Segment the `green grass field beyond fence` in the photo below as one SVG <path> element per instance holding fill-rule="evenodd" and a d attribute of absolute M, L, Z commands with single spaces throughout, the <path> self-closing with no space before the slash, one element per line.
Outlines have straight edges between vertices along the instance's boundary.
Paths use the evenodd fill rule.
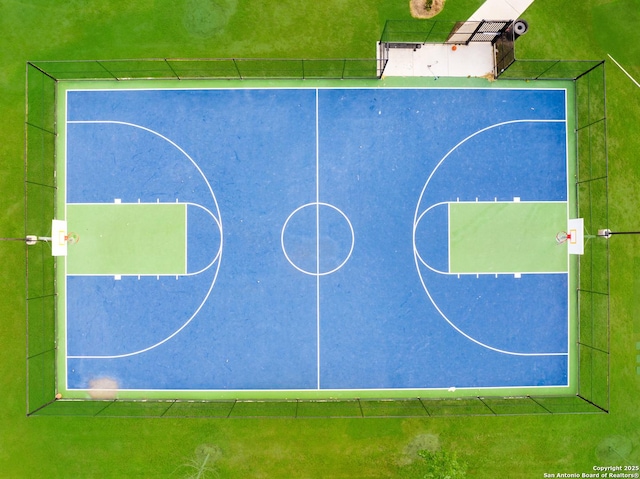
<path fill-rule="evenodd" d="M 509 417 L 461 417 L 394 419 L 162 419 L 99 417 L 25 417 L 25 310 L 24 245 L 18 242 L 0 242 L 1 277 L 4 290 L 0 304 L 0 327 L 3 401 L 0 410 L 0 477 L 17 478 L 174 478 L 197 477 L 244 478 L 345 478 L 418 477 L 416 450 L 427 448 L 455 452 L 468 466 L 468 478 L 538 478 L 548 474 L 593 472 L 594 466 L 640 464 L 640 375 L 636 374 L 640 323 L 640 303 L 636 300 L 640 284 L 639 237 L 621 236 L 610 239 L 611 266 L 610 413 L 601 415 L 540 415 Z M 2 113 L 0 224 L 2 237 L 24 236 L 24 134 L 25 64 L 26 60 L 235 57 L 312 58 L 374 57 L 376 42 L 386 19 L 409 19 L 408 1 L 327 0 L 315 2 L 228 0 L 140 1 L 56 0 L 2 0 L 0 22 L 3 33 L 0 51 L 0 106 Z M 525 15 L 531 30 L 516 43 L 519 58 L 560 59 L 617 59 L 633 77 L 640 80 L 639 0 L 586 0 L 580 3 L 563 0 L 536 0 Z M 614 230 L 638 230 L 637 184 L 640 178 L 640 90 L 617 66 L 607 61 L 607 115 L 609 163 L 609 227 Z M 455 20 L 467 18 L 482 2 L 473 0 L 448 0 L 440 18 Z M 46 251 L 40 251 L 43 263 L 47 261 Z M 37 307 L 48 307 L 46 298 Z"/>

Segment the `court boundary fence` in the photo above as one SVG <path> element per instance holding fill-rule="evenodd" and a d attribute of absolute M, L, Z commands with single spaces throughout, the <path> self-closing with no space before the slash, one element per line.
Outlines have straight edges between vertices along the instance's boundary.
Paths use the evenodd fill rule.
<path fill-rule="evenodd" d="M 26 415 L 87 416 L 209 417 L 274 417 L 297 418 L 326 417 L 428 417 L 477 415 L 582 414 L 607 413 L 609 409 L 609 243 L 601 238 L 588 238 L 584 254 L 579 261 L 578 314 L 578 393 L 569 396 L 465 397 L 450 399 L 412 398 L 405 399 L 285 400 L 221 400 L 201 401 L 179 400 L 83 400 L 56 398 L 56 266 L 49 243 L 41 242 L 26 249 L 26 351 L 27 375 Z M 180 78 L 165 60 L 159 61 L 166 66 L 163 75 L 151 66 L 158 64 L 158 60 L 119 63 L 140 66 L 135 72 L 130 68 L 126 77 L 104 66 L 110 62 L 97 61 L 77 62 L 27 62 L 26 70 L 25 159 L 25 234 L 47 235 L 56 212 L 56 138 L 58 133 L 56 121 L 57 82 L 67 80 L 115 80 L 157 78 Z M 555 79 L 571 74 L 575 85 L 575 96 L 578 215 L 584 218 L 587 237 L 608 226 L 608 173 L 604 62 L 578 62 L 515 60 L 501 73 L 500 78 Z M 209 60 L 203 60 L 202 70 L 198 69 L 198 60 L 186 60 L 193 72 L 204 72 L 199 78 L 212 78 Z M 260 75 L 280 71 L 281 63 L 278 67 L 260 69 Z M 372 60 L 376 72 L 380 72 L 381 59 Z M 275 73 L 274 78 L 286 78 Z"/>
<path fill-rule="evenodd" d="M 31 414 L 43 416 L 152 417 L 202 417 L 225 418 L 252 418 L 267 417 L 295 419 L 300 418 L 392 418 L 421 417 L 540 415 L 594 413 L 593 406 L 577 397 L 539 397 L 528 396 L 507 398 L 493 397 L 479 397 L 448 399 L 422 398 L 394 399 L 353 399 L 303 400 L 299 399 L 285 400 L 222 400 L 200 401 L 176 400 L 90 400 L 74 399 L 54 401 Z"/>
<path fill-rule="evenodd" d="M 579 374 L 578 397 L 604 412 L 609 412 L 610 396 L 610 298 L 609 242 L 605 239 L 596 236 L 598 229 L 608 228 L 608 169 L 605 61 L 585 61 L 518 59 L 516 55 L 516 37 L 511 28 L 499 37 L 494 45 L 496 64 L 496 75 L 497 79 L 526 80 L 573 80 L 575 87 L 575 116 L 577 217 L 584 218 L 585 236 L 585 253 L 579 257 L 578 314 L 578 360 Z"/>
<path fill-rule="evenodd" d="M 213 58 L 199 59 L 165 58 L 105 60 L 28 61 L 29 65 L 55 80 L 91 81 L 100 80 L 124 81 L 138 79 L 185 80 L 202 79 L 246 80 L 253 79 L 377 79 L 381 77 L 386 65 L 386 57 L 358 59 L 354 58 L 332 59 L 261 59 L 239 58 Z"/>

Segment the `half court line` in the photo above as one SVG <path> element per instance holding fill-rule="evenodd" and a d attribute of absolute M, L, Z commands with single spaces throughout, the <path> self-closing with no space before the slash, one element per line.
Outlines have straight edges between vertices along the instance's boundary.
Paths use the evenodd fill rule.
<path fill-rule="evenodd" d="M 321 369 L 320 365 L 321 357 L 321 345 L 320 310 L 320 195 L 319 172 L 319 91 L 316 87 L 315 94 L 315 131 L 316 143 L 315 147 L 316 153 L 315 165 L 316 195 L 316 326 L 317 342 L 316 346 L 317 350 L 317 389 L 321 390 Z"/>

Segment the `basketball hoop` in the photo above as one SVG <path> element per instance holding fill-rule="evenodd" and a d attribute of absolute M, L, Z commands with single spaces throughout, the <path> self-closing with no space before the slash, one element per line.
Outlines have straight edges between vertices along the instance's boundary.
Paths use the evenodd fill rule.
<path fill-rule="evenodd" d="M 75 244 L 80 241 L 79 240 L 80 238 L 78 234 L 73 232 L 69 232 L 64 238 L 67 243 L 67 244 L 71 245 Z"/>
<path fill-rule="evenodd" d="M 564 231 L 562 231 L 558 233 L 557 232 L 556 239 L 557 244 L 562 244 L 566 242 L 567 240 L 571 240 L 571 234 Z"/>

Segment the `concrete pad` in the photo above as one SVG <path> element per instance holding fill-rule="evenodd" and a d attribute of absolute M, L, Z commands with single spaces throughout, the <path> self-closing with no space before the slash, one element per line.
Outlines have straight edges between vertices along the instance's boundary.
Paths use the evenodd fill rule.
<path fill-rule="evenodd" d="M 469 77 L 482 77 L 488 75 L 493 75 L 494 65 L 494 55 L 493 46 L 489 43 L 472 43 L 468 45 L 456 45 L 454 51 L 452 45 L 438 44 L 422 44 L 418 49 L 404 48 L 389 48 L 388 62 L 384 72 L 384 76 Z"/>
<path fill-rule="evenodd" d="M 384 72 L 384 76 L 422 76 L 483 77 L 487 75 L 493 75 L 495 59 L 493 46 L 489 42 L 476 43 L 472 42 L 468 45 L 457 45 L 456 50 L 452 50 L 452 45 L 436 44 L 423 44 L 418 48 L 393 48 L 389 50 L 388 62 Z M 487 0 L 467 21 L 474 22 L 485 20 L 517 20 L 535 0 Z M 475 28 L 474 24 L 469 28 Z"/>

